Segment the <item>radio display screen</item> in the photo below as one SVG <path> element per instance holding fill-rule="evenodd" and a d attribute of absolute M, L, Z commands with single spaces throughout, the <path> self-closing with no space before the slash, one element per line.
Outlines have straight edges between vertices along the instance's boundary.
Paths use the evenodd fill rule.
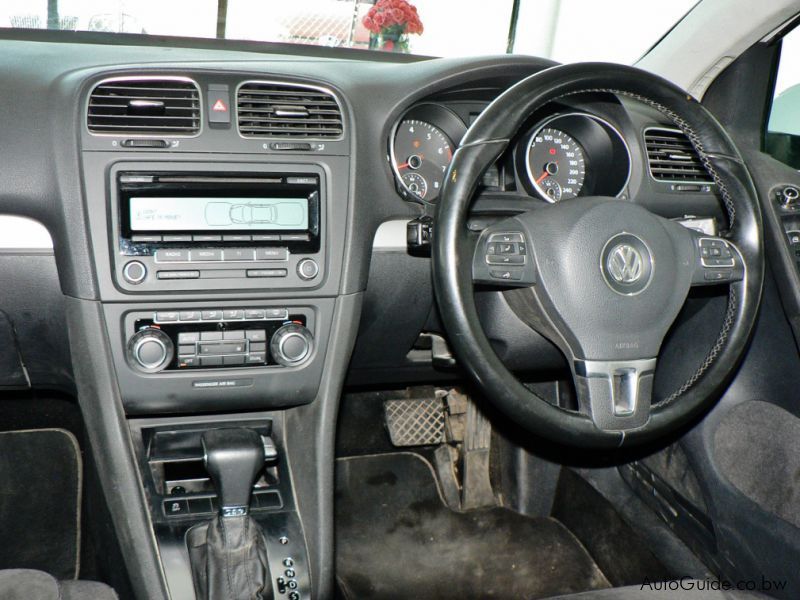
<path fill-rule="evenodd" d="M 151 196 L 130 196 L 129 201 L 129 217 L 130 229 L 137 232 L 162 231 L 213 231 L 217 230 L 292 231 L 309 230 L 309 199 L 305 197 L 177 197 Z"/>

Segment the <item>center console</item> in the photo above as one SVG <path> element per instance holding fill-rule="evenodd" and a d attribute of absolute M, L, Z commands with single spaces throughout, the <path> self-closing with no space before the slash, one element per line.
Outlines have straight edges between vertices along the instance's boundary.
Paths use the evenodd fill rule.
<path fill-rule="evenodd" d="M 142 543 L 124 549 L 129 570 L 150 573 L 139 582 L 142 597 L 158 597 L 151 579 L 161 576 L 166 597 L 176 600 L 195 600 L 207 594 L 189 557 L 207 544 L 203 526 L 223 517 L 217 480 L 210 476 L 202 439 L 229 427 L 253 432 L 265 441 L 266 462 L 259 470 L 244 510 L 264 535 L 271 589 L 277 598 L 329 597 L 332 587 L 332 452 L 336 407 L 359 317 L 360 295 L 344 289 L 346 241 L 350 224 L 350 136 L 340 101 L 331 91 L 310 84 L 252 80 L 234 72 L 197 70 L 191 73 L 123 76 L 84 82 L 91 123 L 82 132 L 81 166 L 85 216 L 97 288 L 93 298 L 76 302 L 76 313 L 85 321 L 72 337 L 73 350 L 94 358 L 82 362 L 94 385 L 79 392 L 94 397 L 94 416 L 104 424 L 92 434 L 101 436 L 123 422 L 132 448 L 111 439 L 94 442 L 123 452 L 102 470 L 118 477 L 133 464 L 137 486 L 106 485 L 116 528 Z M 258 139 L 232 116 L 205 114 L 218 105 L 238 114 L 246 104 L 256 120 L 271 111 L 260 102 L 310 106 L 338 123 L 336 133 L 323 140 Z M 196 134 L 116 132 L 93 112 L 95 105 L 130 113 L 130 132 L 143 121 L 159 124 L 166 119 L 158 102 L 197 114 Z M 295 131 L 308 111 L 294 111 L 280 123 Z M 134 106 L 127 96 L 150 95 Z M 156 535 L 140 537 L 144 523 Z M 91 322 L 95 298 L 99 319 Z M 159 569 L 147 571 L 154 557 Z"/>

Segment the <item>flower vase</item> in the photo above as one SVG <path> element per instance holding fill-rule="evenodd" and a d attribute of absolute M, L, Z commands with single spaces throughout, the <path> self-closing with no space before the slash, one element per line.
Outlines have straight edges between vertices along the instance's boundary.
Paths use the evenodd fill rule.
<path fill-rule="evenodd" d="M 401 28 L 395 28 L 394 27 L 384 29 L 376 36 L 375 45 L 377 49 L 389 52 L 409 53 L 409 40 L 408 35 L 403 32 Z"/>

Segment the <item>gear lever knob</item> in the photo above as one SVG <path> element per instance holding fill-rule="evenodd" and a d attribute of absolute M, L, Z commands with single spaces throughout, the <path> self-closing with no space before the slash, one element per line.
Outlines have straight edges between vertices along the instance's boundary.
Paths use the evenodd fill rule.
<path fill-rule="evenodd" d="M 239 428 L 225 428 L 206 431 L 201 436 L 205 466 L 216 488 L 219 501 L 220 516 L 225 517 L 243 516 L 248 514 L 253 484 L 265 463 L 265 450 L 264 443 L 260 435 L 251 429 Z"/>

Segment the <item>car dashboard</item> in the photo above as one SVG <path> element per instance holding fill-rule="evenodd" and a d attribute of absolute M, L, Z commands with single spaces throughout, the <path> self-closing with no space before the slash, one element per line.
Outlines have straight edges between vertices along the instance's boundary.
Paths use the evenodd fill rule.
<path fill-rule="evenodd" d="M 552 65 L 545 60 L 515 56 L 387 62 L 213 49 L 9 40 L 3 40 L 0 136 L 4 141 L 0 189 L 0 276 L 7 283 L 0 298 L 0 332 L 7 350 L 0 357 L 8 386 L 67 390 L 80 398 L 93 446 L 104 449 L 98 468 L 129 483 L 109 487 L 108 500 L 120 530 L 144 537 L 130 548 L 129 569 L 146 574 L 163 570 L 173 598 L 191 597 L 191 581 L 180 541 L 193 518 L 190 506 L 212 507 L 208 490 L 183 484 L 173 463 L 197 460 L 193 430 L 217 422 L 249 423 L 273 435 L 281 458 L 262 509 L 282 514 L 267 526 L 289 545 L 269 551 L 275 558 L 294 551 L 302 598 L 316 585 L 307 572 L 328 561 L 331 519 L 312 508 L 330 501 L 328 471 L 338 397 L 343 386 L 403 384 L 457 379 L 437 313 L 425 240 L 408 246 L 409 224 L 434 223 L 448 165 L 467 129 L 497 96 L 522 79 Z M 685 137 L 653 110 L 606 93 L 587 92 L 544 107 L 530 118 L 479 182 L 469 224 L 475 232 L 508 215 L 596 195 L 615 197 L 712 233 L 724 218 L 710 180 Z M 494 319 L 483 324 L 501 357 L 517 369 L 532 372 L 563 368 L 563 358 L 553 345 L 522 325 L 497 291 L 489 288 L 475 294 Z M 45 242 L 19 243 L 20 220 Z"/>

